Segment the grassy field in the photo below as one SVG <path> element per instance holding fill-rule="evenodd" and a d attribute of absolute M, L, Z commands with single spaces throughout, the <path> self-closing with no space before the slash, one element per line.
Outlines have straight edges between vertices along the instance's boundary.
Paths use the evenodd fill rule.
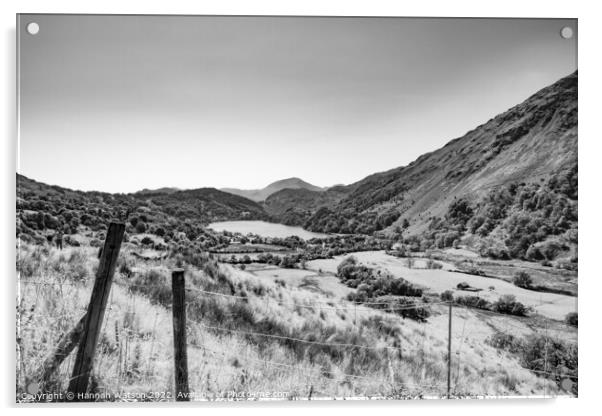
<path fill-rule="evenodd" d="M 145 260 L 136 255 L 137 246 L 124 243 L 103 325 L 94 367 L 92 390 L 116 394 L 126 392 L 157 399 L 151 392 L 173 392 L 173 363 L 169 273 L 173 267 L 185 267 L 188 288 L 187 298 L 190 386 L 198 399 L 232 399 L 235 391 L 240 399 L 251 399 L 259 392 L 272 392 L 282 399 L 328 398 L 342 397 L 379 398 L 442 397 L 446 394 L 447 358 L 447 305 L 432 304 L 432 316 L 425 323 L 404 319 L 397 315 L 353 304 L 343 299 L 350 289 L 340 284 L 324 265 L 322 272 L 251 265 L 245 270 L 229 265 L 220 264 L 212 256 L 204 254 L 172 254 L 168 257 Z M 85 312 L 98 262 L 96 247 L 70 247 L 59 252 L 53 247 L 24 244 L 20 246 L 17 267 L 19 273 L 17 365 L 17 400 L 33 400 L 22 395 L 34 385 L 47 391 L 65 391 L 75 354 L 69 356 L 47 384 L 40 385 L 40 369 L 63 335 L 73 327 Z M 454 330 L 452 334 L 452 394 L 459 397 L 549 395 L 565 394 L 555 382 L 526 369 L 514 354 L 489 345 L 486 340 L 495 333 L 517 333 L 517 326 L 526 334 L 533 332 L 531 325 L 515 318 L 458 308 L 453 311 Z M 227 296 L 210 295 L 202 290 Z"/>
<path fill-rule="evenodd" d="M 437 294 L 449 290 L 457 294 L 467 294 L 457 289 L 457 285 L 462 282 L 466 282 L 472 287 L 480 289 L 478 296 L 491 301 L 498 299 L 501 295 L 514 295 L 518 301 L 533 308 L 536 312 L 549 318 L 561 320 L 565 317 L 567 313 L 576 311 L 577 297 L 553 293 L 549 293 L 521 288 L 516 286 L 506 279 L 499 279 L 452 271 L 457 270 L 450 260 L 438 262 L 444 267 L 440 269 L 426 269 L 425 264 L 426 259 L 414 259 L 413 267 L 408 267 L 407 259 L 398 258 L 389 255 L 382 251 L 367 251 L 348 254 L 354 256 L 362 263 L 375 268 L 385 270 L 396 276 L 402 277 L 411 282 L 425 287 Z M 335 273 L 338 265 L 346 255 L 328 259 L 313 260 L 307 263 L 308 269 Z"/>

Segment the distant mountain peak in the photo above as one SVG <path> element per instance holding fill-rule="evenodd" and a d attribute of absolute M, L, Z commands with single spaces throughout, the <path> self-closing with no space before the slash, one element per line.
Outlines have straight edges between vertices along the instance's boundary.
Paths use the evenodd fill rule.
<path fill-rule="evenodd" d="M 313 185 L 297 177 L 290 177 L 273 182 L 261 189 L 247 190 L 235 188 L 221 188 L 222 191 L 241 196 L 252 200 L 258 202 L 266 200 L 271 195 L 284 189 L 304 189 L 312 191 L 323 191 L 323 188 Z"/>

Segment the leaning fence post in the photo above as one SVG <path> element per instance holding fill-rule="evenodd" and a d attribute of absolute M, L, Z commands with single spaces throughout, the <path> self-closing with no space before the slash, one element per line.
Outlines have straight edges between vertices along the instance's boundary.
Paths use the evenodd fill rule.
<path fill-rule="evenodd" d="M 40 370 L 39 370 L 41 381 L 42 390 L 45 392 L 53 374 L 56 370 L 79 343 L 83 332 L 86 319 L 86 315 L 84 315 L 78 322 L 72 330 L 62 336 L 54 352 L 46 358 Z"/>
<path fill-rule="evenodd" d="M 172 271 L 172 286 L 173 306 L 172 304 L 173 320 L 174 350 L 175 372 L 175 397 L 176 401 L 189 401 L 188 371 L 187 360 L 186 323 L 185 302 L 185 281 L 183 269 L 176 269 Z"/>
<path fill-rule="evenodd" d="M 125 229 L 125 224 L 112 222 L 109 226 L 101 256 L 91 297 L 87 312 L 82 336 L 79 345 L 68 391 L 73 394 L 72 398 L 76 401 L 82 399 L 81 395 L 87 392 L 89 376 L 92 369 L 96 346 L 108 299 L 119 252 Z"/>

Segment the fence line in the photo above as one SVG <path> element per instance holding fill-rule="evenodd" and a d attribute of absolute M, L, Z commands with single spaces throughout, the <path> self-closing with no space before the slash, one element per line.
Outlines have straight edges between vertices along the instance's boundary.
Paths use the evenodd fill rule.
<path fill-rule="evenodd" d="M 299 338 L 256 332 L 251 331 L 230 329 L 214 326 L 206 325 L 194 320 L 188 319 L 192 322 L 199 326 L 209 329 L 233 333 L 237 333 L 245 335 L 259 336 L 264 337 L 289 340 L 302 343 L 318 345 L 339 347 L 378 350 L 388 350 L 386 349 L 404 351 L 401 347 L 384 346 L 382 347 L 374 347 L 356 344 L 329 342 L 314 341 L 306 340 Z"/>
<path fill-rule="evenodd" d="M 273 302 L 280 305 L 323 310 L 348 311 L 357 311 L 357 307 L 361 307 L 367 305 L 390 305 L 394 302 L 346 302 L 355 305 L 352 307 L 325 307 L 314 305 L 313 303 L 326 304 L 335 303 L 330 301 L 312 301 L 312 305 L 294 302 L 286 302 L 268 298 L 270 302 Z M 442 305 L 448 303 L 448 301 L 439 301 L 435 302 L 417 302 L 411 305 L 397 307 L 375 308 L 364 308 L 364 311 L 401 311 L 414 309 L 418 307 L 422 307 Z M 467 310 L 487 314 L 516 319 L 522 321 L 529 318 L 516 315 L 508 314 L 461 304 L 454 303 L 454 306 L 463 308 Z M 197 292 L 213 296 L 249 301 L 252 298 L 238 295 L 234 295 L 208 291 L 196 288 L 186 287 L 187 291 Z M 57 286 L 66 285 L 79 286 L 81 283 L 73 282 L 35 282 L 22 279 L 19 283 L 29 285 L 44 285 Z M 134 287 L 145 288 L 152 288 L 152 287 L 164 289 L 168 287 L 167 285 L 151 284 L 146 285 L 142 284 L 138 284 L 115 282 L 116 285 L 126 288 Z M 577 330 L 574 326 L 558 320 L 553 320 L 555 325 L 563 326 Z M 506 325 L 519 329 L 524 329 L 524 328 L 506 321 Z M 528 328 L 534 330 L 533 325 L 523 323 Z"/>
<path fill-rule="evenodd" d="M 330 377 L 322 375 L 313 375 L 305 372 L 304 376 L 311 378 L 318 378 L 322 380 L 340 380 L 346 381 L 347 378 L 352 378 L 370 381 L 382 384 L 388 384 L 382 380 L 370 377 L 356 375 L 344 373 L 342 373 L 342 377 Z M 270 360 L 255 359 L 247 356 L 246 359 L 261 364 L 270 365 L 276 367 L 289 368 L 301 372 L 308 371 L 308 369 L 304 367 L 270 361 Z M 424 387 L 442 387 L 444 383 L 435 384 L 405 383 L 394 383 L 397 385 Z M 204 350 L 221 356 L 225 359 L 228 358 L 225 353 L 211 349 L 202 345 L 190 344 L 194 347 L 200 348 Z"/>
<path fill-rule="evenodd" d="M 364 308 L 364 310 L 374 312 L 378 311 L 389 312 L 411 310 L 423 307 L 442 305 L 450 305 L 449 319 L 450 325 L 448 340 L 450 347 L 448 354 L 448 377 L 447 390 L 449 399 L 451 360 L 451 340 L 452 336 L 451 327 L 451 320 L 453 315 L 451 311 L 451 305 L 461 306 L 465 309 L 474 313 L 482 312 L 486 314 L 498 315 L 519 320 L 530 330 L 537 331 L 533 326 L 522 321 L 522 317 L 489 310 L 476 308 L 447 301 L 420 302 L 394 307 L 395 302 L 374 302 L 344 301 L 352 307 L 338 307 L 334 305 L 342 300 L 324 301 L 314 301 L 307 303 L 280 301 L 266 294 L 252 298 L 244 296 L 209 291 L 184 285 L 184 269 L 177 270 L 181 277 L 181 293 L 180 306 L 185 307 L 185 300 L 184 291 L 200 293 L 209 296 L 248 301 L 255 298 L 258 302 L 265 301 L 267 309 L 269 301 L 281 305 L 322 310 L 351 311 L 357 312 L 357 307 Z M 368 381 L 376 383 L 380 386 L 390 385 L 394 387 L 399 386 L 411 386 L 423 388 L 443 388 L 445 383 L 432 384 L 410 383 L 395 383 L 393 371 L 389 361 L 390 381 L 386 382 L 386 376 L 382 379 L 354 374 L 341 373 L 337 376 L 330 371 L 325 374 L 318 369 L 250 357 L 250 351 L 246 350 L 244 359 L 261 364 L 276 367 L 293 369 L 308 378 L 316 378 L 326 381 L 355 379 Z M 271 334 L 240 329 L 231 329 L 219 326 L 206 325 L 197 321 L 189 320 L 196 325 L 206 329 L 231 333 L 285 340 L 313 345 L 318 345 L 351 349 L 386 350 L 388 358 L 388 350 L 403 351 L 402 347 L 386 346 L 378 347 L 358 344 L 320 341 L 314 341 L 282 335 Z M 200 348 L 214 356 L 221 355 L 225 361 L 228 357 L 226 353 L 208 348 L 204 345 L 204 340 L 201 335 L 201 344 L 186 342 L 185 338 L 186 332 L 186 325 L 182 315 L 182 320 L 176 319 L 175 310 L 177 309 L 173 306 L 174 314 L 174 329 L 177 322 L 180 322 L 181 346 L 180 350 L 184 352 L 184 359 L 174 354 L 176 370 L 180 365 L 187 374 L 187 366 L 185 357 L 187 345 Z M 73 369 L 73 373 L 69 379 L 69 390 L 73 392 L 75 384 L 80 381 L 87 386 L 90 369 L 77 365 L 82 353 L 78 350 L 76 364 Z M 82 288 L 91 281 L 67 282 L 33 281 L 29 279 L 19 279 L 17 284 L 44 286 L 58 286 L 63 293 L 62 285 L 78 286 Z M 94 330 L 96 335 L 105 332 L 112 309 L 113 299 L 113 294 L 110 290 L 110 281 L 107 296 L 110 291 L 109 306 L 103 325 L 102 321 L 106 306 L 106 298 L 100 313 L 100 319 Z M 460 373 L 460 360 L 464 342 L 472 330 L 464 337 L 464 331 L 467 320 L 465 316 L 464 323 L 462 328 L 461 343 L 455 354 L 457 358 L 457 371 L 454 392 L 458 387 L 458 380 Z M 127 289 L 136 287 L 143 288 L 155 288 L 168 289 L 170 284 L 137 284 L 126 281 L 124 282 L 114 282 L 119 286 Z M 533 373 L 558 376 L 563 372 L 545 371 L 548 367 L 547 348 L 544 364 L 544 371 L 524 368 Z M 507 320 L 502 322 L 507 326 L 522 329 L 526 329 Z M 187 392 L 187 377 L 186 386 L 182 382 L 180 387 L 176 387 L 176 392 L 180 391 Z M 422 357 L 424 366 L 424 343 L 427 337 L 423 327 L 423 336 Z M 90 343 L 92 348 L 89 359 L 93 359 L 96 341 Z M 554 304 L 557 300 L 542 302 L 540 297 L 540 303 L 535 307 L 547 304 Z M 92 292 L 96 292 L 96 286 L 100 283 L 98 275 Z M 573 326 L 562 322 L 553 322 L 559 325 L 563 325 L 577 329 Z M 135 303 L 134 292 L 130 290 L 129 295 Z M 496 333 L 502 333 L 491 324 L 489 325 Z M 93 294 L 90 307 L 96 302 L 96 298 Z M 111 280 L 115 265 L 112 270 L 107 272 Z M 567 373 L 566 378 L 579 379 Z M 116 249 L 115 260 L 119 250 L 119 244 Z M 546 337 L 548 329 L 548 320 L 546 320 Z M 151 346 L 151 360 L 154 345 Z M 67 315 L 61 314 L 59 320 Z M 175 284 L 172 280 L 172 291 Z M 243 370 L 234 367 L 238 372 Z M 342 354 L 339 350 L 339 360 Z M 179 379 L 176 375 L 176 385 Z M 103 364 L 101 358 L 99 365 Z M 176 339 L 173 344 L 178 344 Z M 131 308 L 135 311 L 135 305 Z M 155 315 L 155 327 L 157 318 Z M 340 368 L 335 365 L 336 370 Z M 314 373 L 320 371 L 319 375 Z"/>
<path fill-rule="evenodd" d="M 318 302 L 312 302 L 312 304 L 306 304 L 294 302 L 279 301 L 268 297 L 267 299 L 277 304 L 281 305 L 308 308 L 315 308 L 321 310 L 354 311 L 357 306 L 361 306 L 373 304 L 374 305 L 391 305 L 395 302 L 376 302 L 358 303 L 353 307 L 336 307 L 328 306 L 324 307 L 315 305 L 313 303 L 320 303 Z M 408 310 L 423 306 L 432 306 L 449 303 L 447 301 L 439 301 L 435 302 L 417 302 L 412 305 L 408 305 L 397 307 L 387 307 L 382 309 L 374 308 L 364 308 L 370 311 L 379 311 L 377 310 L 387 311 Z M 248 301 L 251 298 L 238 295 L 232 295 L 215 292 L 206 291 L 201 289 L 187 287 L 186 290 L 203 293 L 212 296 L 216 296 Z M 329 304 L 335 302 L 320 302 Z"/>

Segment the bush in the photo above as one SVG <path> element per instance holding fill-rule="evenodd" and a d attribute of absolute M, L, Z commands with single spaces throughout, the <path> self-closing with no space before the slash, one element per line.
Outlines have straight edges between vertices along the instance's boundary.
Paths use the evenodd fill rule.
<path fill-rule="evenodd" d="M 499 332 L 492 335 L 486 339 L 486 343 L 494 347 L 495 348 L 515 353 L 519 352 L 523 348 L 523 344 L 521 340 L 513 335 Z"/>
<path fill-rule="evenodd" d="M 533 282 L 531 277 L 527 272 L 523 271 L 519 271 L 514 275 L 513 279 L 513 283 L 515 286 L 527 289 L 531 287 Z"/>
<path fill-rule="evenodd" d="M 140 293 L 147 296 L 151 301 L 151 302 L 166 306 L 171 305 L 172 297 L 170 284 L 165 274 L 157 270 L 151 269 L 142 274 L 135 275 L 132 282 L 133 284 L 130 289 L 134 292 Z"/>
<path fill-rule="evenodd" d="M 501 333 L 497 333 L 487 338 L 486 343 L 494 347 L 517 355 L 520 361 L 521 366 L 530 370 L 534 371 L 536 375 L 547 378 L 556 382 L 559 387 L 563 388 L 562 381 L 569 378 L 573 383 L 571 386 L 571 391 L 574 395 L 578 393 L 578 380 L 577 376 L 578 362 L 578 352 L 577 345 L 568 343 L 564 341 L 543 335 L 531 335 L 523 339 L 510 334 Z"/>
<path fill-rule="evenodd" d="M 440 294 L 440 297 L 442 301 L 452 301 L 454 300 L 454 296 L 453 291 L 449 290 L 446 290 Z"/>
<path fill-rule="evenodd" d="M 533 335 L 526 338 L 523 344 L 521 355 L 521 365 L 524 367 L 534 371 L 546 373 L 546 377 L 553 380 L 562 388 L 562 381 L 568 378 L 573 381 L 572 390 L 572 394 L 577 394 L 578 384 L 577 374 L 578 366 L 578 351 L 577 344 L 574 344 L 554 338 L 543 335 Z"/>
<path fill-rule="evenodd" d="M 426 263 L 426 268 L 429 269 L 442 269 L 443 267 L 443 265 L 442 264 L 431 259 L 428 259 Z"/>
<path fill-rule="evenodd" d="M 96 238 L 92 238 L 89 243 L 91 247 L 101 247 L 102 245 L 102 241 Z"/>
<path fill-rule="evenodd" d="M 491 308 L 491 304 L 486 300 L 478 296 L 472 295 L 465 296 L 458 296 L 454 299 L 457 304 L 473 308 L 488 310 Z"/>
<path fill-rule="evenodd" d="M 501 313 L 519 316 L 526 316 L 530 309 L 520 302 L 516 301 L 515 295 L 502 295 L 497 301 L 492 304 L 492 310 L 496 312 Z"/>
<path fill-rule="evenodd" d="M 136 232 L 138 233 L 142 233 L 146 232 L 147 228 L 146 224 L 144 222 L 140 221 L 138 221 L 135 227 Z"/>
<path fill-rule="evenodd" d="M 576 327 L 578 327 L 578 313 L 576 312 L 570 312 L 565 316 L 565 320 L 563 321 L 569 325 Z"/>

